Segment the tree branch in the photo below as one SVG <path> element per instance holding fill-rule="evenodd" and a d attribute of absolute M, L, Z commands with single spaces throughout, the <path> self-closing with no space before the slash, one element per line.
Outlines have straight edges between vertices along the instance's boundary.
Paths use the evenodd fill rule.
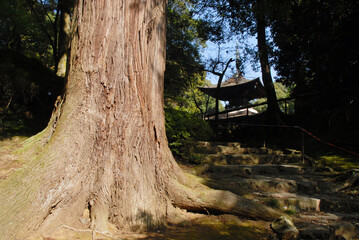
<path fill-rule="evenodd" d="M 230 63 L 234 61 L 232 58 L 227 62 L 227 63 L 224 70 L 223 70 L 221 75 L 219 75 L 219 77 L 216 89 L 216 108 L 215 117 L 215 121 L 218 121 L 219 105 L 219 98 L 218 100 L 219 91 L 221 84 L 223 80 L 224 75 L 228 68 Z"/>

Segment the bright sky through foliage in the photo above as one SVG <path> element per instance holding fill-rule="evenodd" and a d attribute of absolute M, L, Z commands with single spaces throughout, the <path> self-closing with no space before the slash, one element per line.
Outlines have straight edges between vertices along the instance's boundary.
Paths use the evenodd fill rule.
<path fill-rule="evenodd" d="M 237 41 L 233 40 L 226 43 L 220 45 L 220 60 L 226 63 L 230 58 L 236 59 L 236 42 Z M 244 63 L 245 67 L 244 72 L 244 76 L 248 79 L 254 79 L 258 77 L 262 78 L 260 69 L 258 61 L 255 65 L 257 69 L 253 70 L 251 61 L 255 61 L 248 55 L 248 60 Z M 218 50 L 219 48 L 218 44 L 208 41 L 206 42 L 207 47 L 202 50 L 202 57 L 203 61 L 207 61 L 210 59 L 218 59 Z M 230 66 L 225 75 L 224 81 L 225 80 L 231 77 L 236 71 L 236 66 L 235 62 L 231 62 Z M 218 76 L 215 75 L 208 72 L 206 78 L 211 81 L 212 84 L 216 84 L 218 80 Z M 257 41 L 255 37 L 252 37 L 247 40 L 249 45 L 254 48 L 256 47 Z M 272 67 L 271 69 L 272 76 L 274 80 L 276 76 L 276 72 Z M 217 71 L 221 72 L 221 69 L 217 69 Z M 242 51 L 241 55 L 245 54 Z"/>

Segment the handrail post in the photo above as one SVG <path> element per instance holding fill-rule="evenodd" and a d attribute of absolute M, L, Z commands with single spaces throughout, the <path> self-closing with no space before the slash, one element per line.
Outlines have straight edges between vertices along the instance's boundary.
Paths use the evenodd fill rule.
<path fill-rule="evenodd" d="M 301 155 L 302 159 L 302 163 L 304 164 L 305 163 L 304 154 L 304 149 L 305 151 L 304 146 L 304 131 L 300 128 L 299 128 L 301 132 L 301 147 L 302 157 Z"/>
<path fill-rule="evenodd" d="M 263 129 L 263 147 L 266 148 L 266 131 L 264 126 Z"/>

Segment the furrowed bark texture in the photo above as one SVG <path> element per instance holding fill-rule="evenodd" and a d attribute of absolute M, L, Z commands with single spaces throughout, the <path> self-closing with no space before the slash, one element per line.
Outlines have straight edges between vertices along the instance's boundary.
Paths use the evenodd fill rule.
<path fill-rule="evenodd" d="M 58 229 L 65 226 L 80 229 L 90 229 L 102 232 L 113 232 L 117 230 L 127 230 L 147 229 L 160 226 L 172 212 L 173 205 L 191 210 L 199 211 L 206 208 L 216 211 L 227 212 L 233 211 L 239 215 L 246 215 L 250 209 L 259 206 L 248 204 L 242 207 L 243 199 L 222 191 L 214 191 L 194 183 L 180 171 L 171 154 L 166 140 L 163 107 L 163 77 L 165 65 L 165 0 L 137 1 L 118 0 L 98 1 L 83 0 L 78 2 L 74 15 L 74 34 L 72 38 L 68 80 L 64 97 L 57 102 L 57 107 L 48 126 L 44 131 L 30 139 L 26 150 L 27 155 L 25 167 L 18 170 L 0 183 L 0 231 L 2 239 L 26 239 L 34 233 L 41 236 L 49 236 Z M 260 217 L 264 210 L 250 215 L 254 217 Z M 202 187 L 197 191 L 197 185 Z M 239 210 L 244 207 L 248 210 Z"/>
<path fill-rule="evenodd" d="M 74 79 L 73 86 L 68 87 L 76 93 L 68 92 L 76 99 L 67 99 L 70 103 L 78 101 L 84 115 L 80 117 L 87 122 L 82 126 L 88 128 L 83 132 L 89 132 L 92 138 L 90 142 L 90 163 L 93 167 L 94 179 L 90 198 L 91 216 L 93 228 L 107 230 L 108 219 L 117 225 L 135 227 L 158 225 L 166 215 L 166 207 L 168 202 L 163 191 L 164 187 L 163 172 L 166 168 L 163 153 L 162 148 L 166 145 L 162 100 L 165 51 L 164 1 L 101 1 L 85 2 L 79 4 L 78 23 L 78 34 L 75 38 L 71 60 L 69 80 Z M 82 121 L 78 118 L 76 122 Z"/>
<path fill-rule="evenodd" d="M 61 224 L 74 224 L 74 216 L 81 216 L 86 208 L 90 209 L 92 228 L 103 232 L 112 228 L 110 223 L 125 228 L 151 228 L 163 223 L 170 202 L 165 191 L 165 183 L 170 172 L 177 167 L 168 149 L 165 133 L 163 106 L 163 78 L 165 63 L 165 1 L 119 1 L 79 1 L 75 14 L 76 30 L 72 41 L 71 50 L 70 68 L 65 101 L 57 114 L 58 120 L 48 128 L 56 127 L 55 131 L 45 130 L 51 133 L 51 139 L 33 162 L 27 171 L 31 178 L 25 181 L 24 192 L 30 188 L 32 193 L 26 201 L 31 201 L 18 210 L 7 211 L 6 216 L 17 215 L 11 225 L 3 231 L 13 234 L 22 233 L 21 219 L 28 219 L 30 215 L 34 215 L 26 225 L 31 229 L 39 228 L 45 231 Z M 3 189 L 5 195 L 12 195 L 10 184 Z M 29 173 L 40 168 L 33 176 Z"/>

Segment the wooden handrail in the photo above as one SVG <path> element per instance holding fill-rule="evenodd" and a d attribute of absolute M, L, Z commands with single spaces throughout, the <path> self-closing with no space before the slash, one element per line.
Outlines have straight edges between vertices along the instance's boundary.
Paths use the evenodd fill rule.
<path fill-rule="evenodd" d="M 244 109 L 248 109 L 250 108 L 259 106 L 268 104 L 267 101 L 266 102 L 255 104 L 251 104 L 240 107 L 233 108 L 228 110 L 223 110 L 225 111 L 218 112 L 218 114 L 225 114 L 234 111 Z M 289 100 L 295 99 L 295 97 L 291 97 L 287 98 L 279 99 L 278 100 L 277 102 L 281 102 Z M 216 114 L 206 114 L 205 117 L 208 117 L 213 116 Z"/>

